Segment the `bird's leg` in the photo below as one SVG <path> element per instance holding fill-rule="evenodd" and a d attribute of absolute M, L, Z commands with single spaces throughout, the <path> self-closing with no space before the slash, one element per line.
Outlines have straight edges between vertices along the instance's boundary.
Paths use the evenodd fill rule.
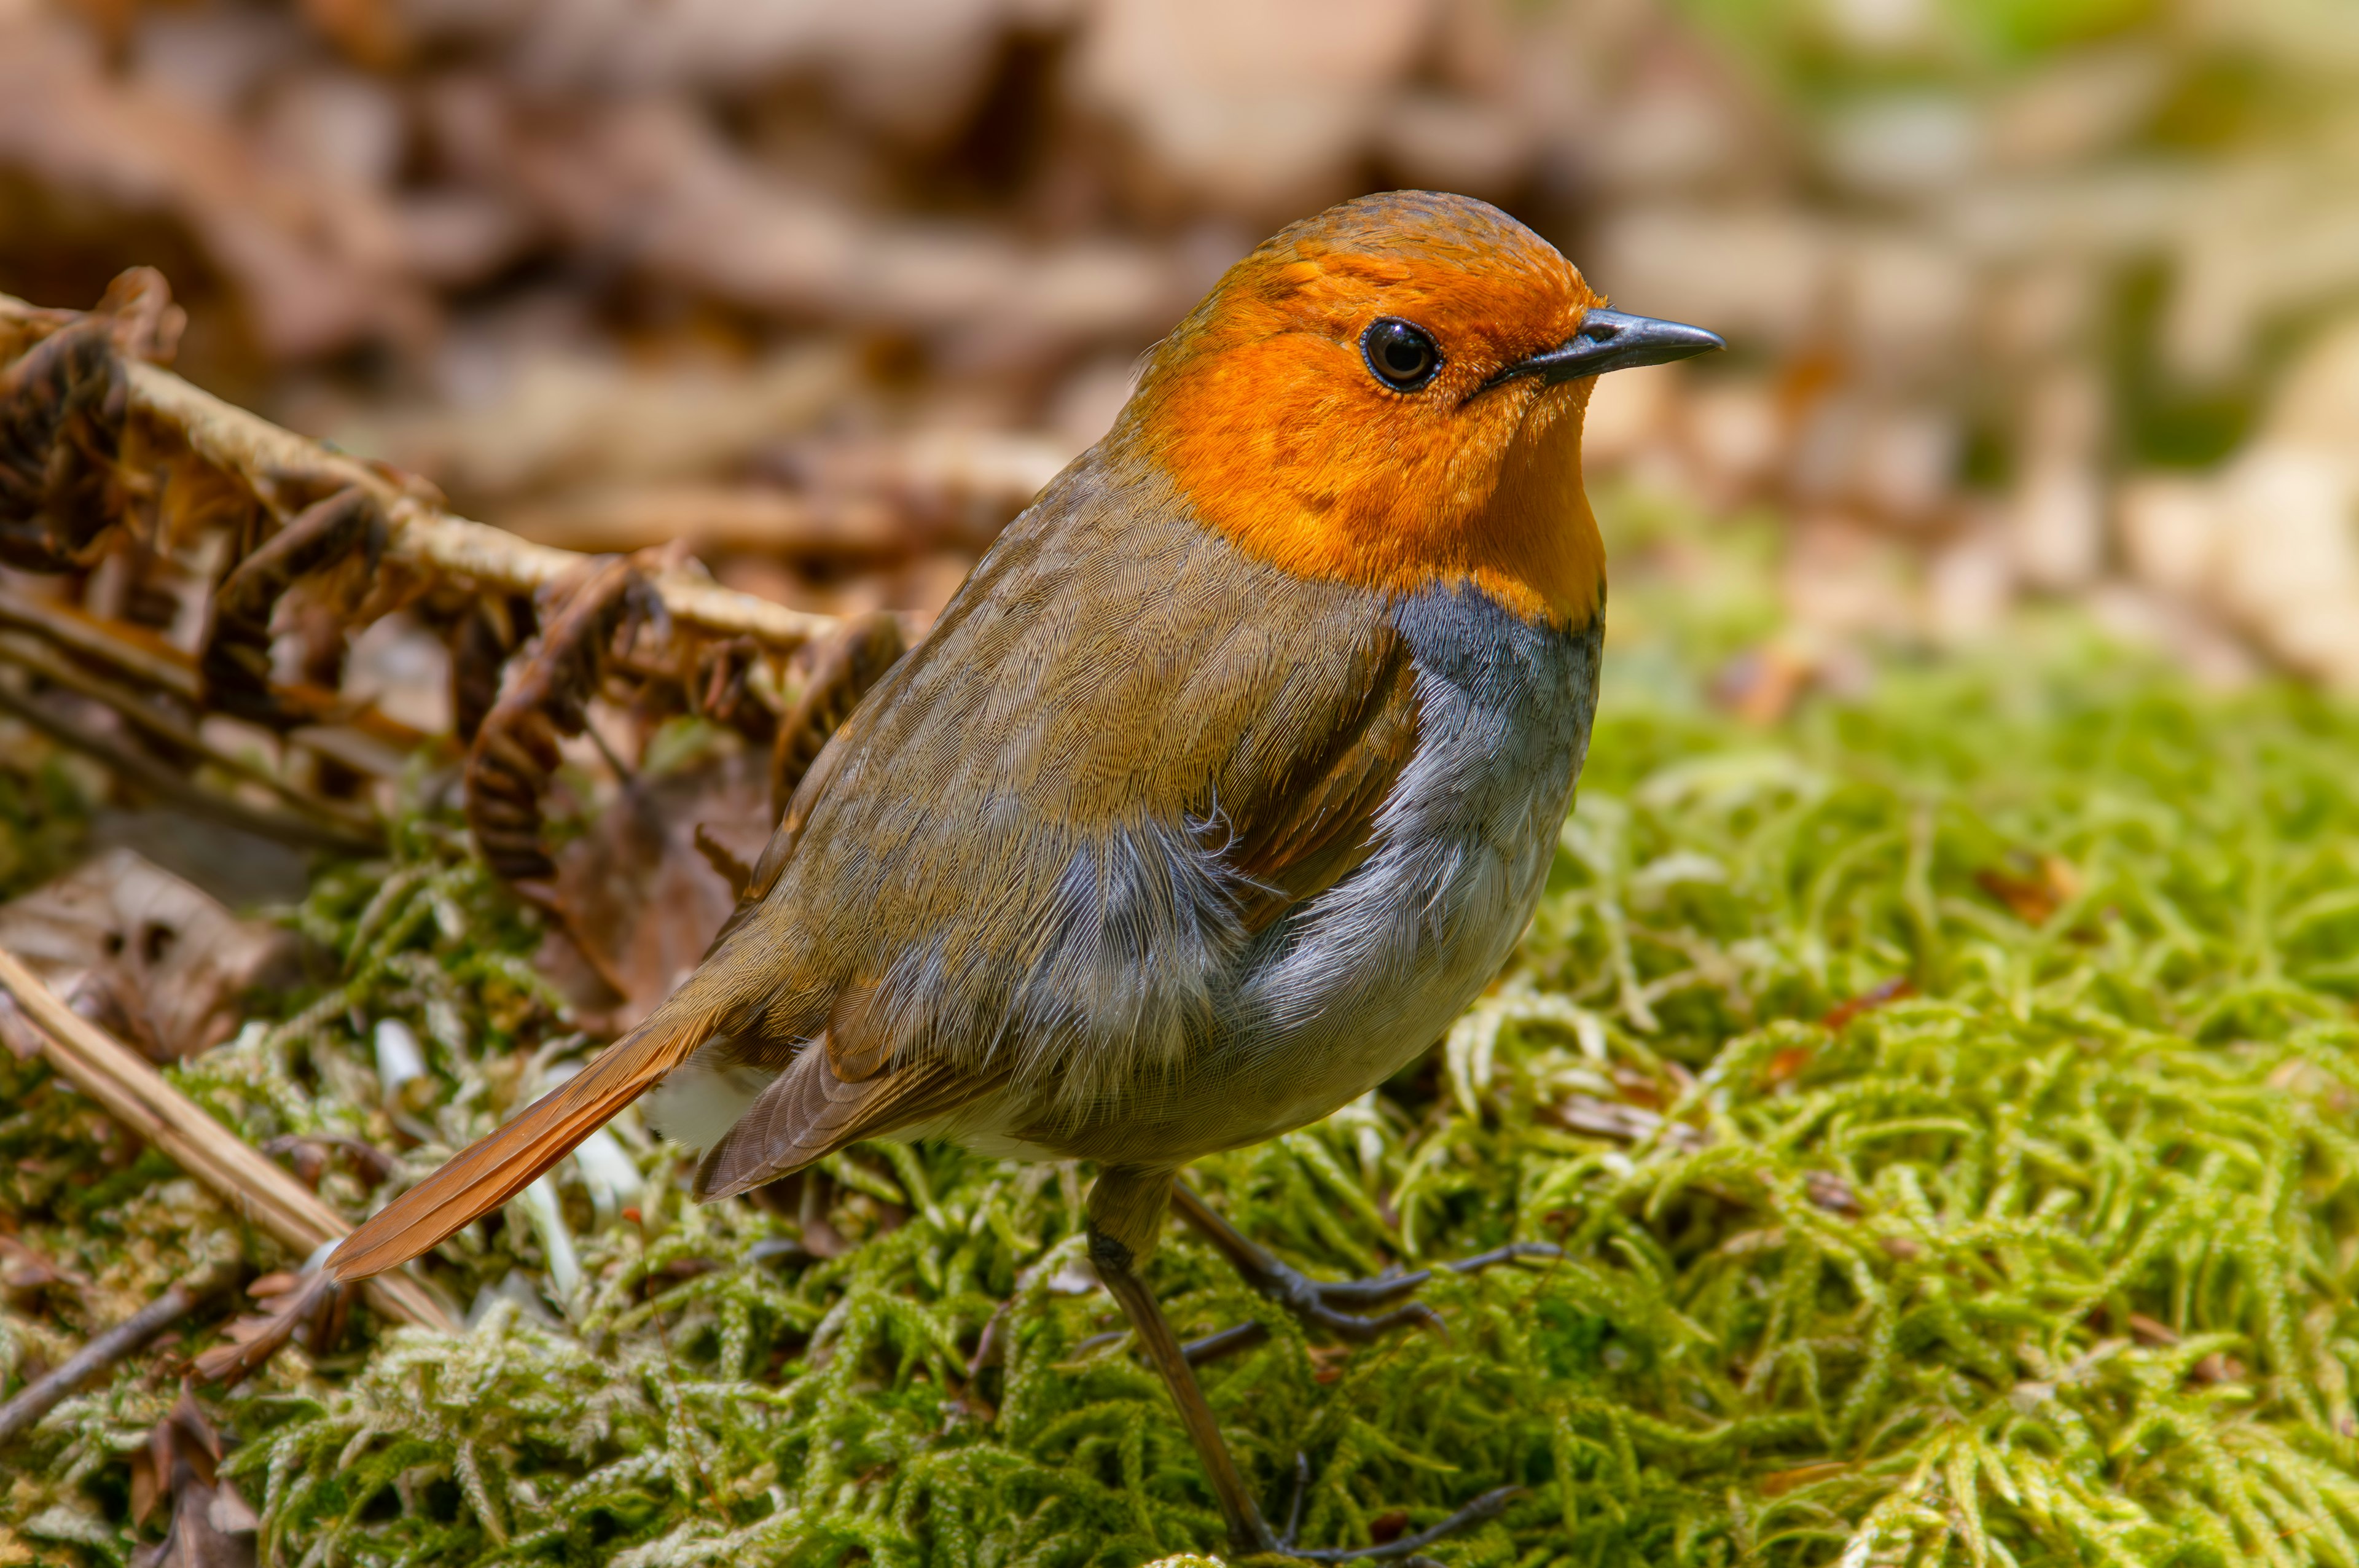
<path fill-rule="evenodd" d="M 1497 1516 L 1524 1489 L 1516 1486 L 1495 1488 L 1433 1526 L 1376 1547 L 1299 1549 L 1291 1541 L 1296 1518 L 1290 1516 L 1285 1539 L 1271 1531 L 1226 1446 L 1186 1354 L 1158 1304 L 1136 1272 L 1136 1264 L 1159 1227 L 1172 1184 L 1168 1174 L 1116 1168 L 1102 1173 L 1090 1195 L 1087 1234 L 1090 1255 L 1098 1275 L 1132 1323 L 1138 1345 L 1168 1385 L 1226 1520 L 1231 1555 L 1239 1557 L 1276 1553 L 1322 1563 L 1408 1558 L 1448 1535 Z M 1299 1515 L 1306 1469 L 1299 1457 L 1295 1515 Z"/>
<path fill-rule="evenodd" d="M 1226 1522 L 1232 1554 L 1244 1556 L 1280 1550 L 1229 1453 L 1209 1406 L 1167 1318 L 1135 1271 L 1133 1249 L 1100 1228 L 1093 1218 L 1087 1232 L 1091 1257 L 1099 1276 L 1130 1320 L 1141 1349 L 1164 1379 L 1211 1483 Z"/>
<path fill-rule="evenodd" d="M 1412 1301 L 1375 1312 L 1418 1290 L 1432 1277 L 1433 1268 L 1364 1280 L 1329 1282 L 1311 1280 L 1247 1238 L 1182 1182 L 1172 1183 L 1172 1202 L 1180 1215 L 1227 1258 L 1255 1291 L 1288 1310 L 1308 1325 L 1321 1327 L 1347 1340 L 1366 1343 L 1395 1328 L 1413 1324 L 1440 1326 L 1440 1318 L 1429 1305 Z M 1522 1242 L 1438 1266 L 1446 1272 L 1470 1273 L 1521 1257 L 1560 1258 L 1562 1249 L 1548 1243 Z M 1192 1360 L 1211 1358 L 1200 1349 Z"/>

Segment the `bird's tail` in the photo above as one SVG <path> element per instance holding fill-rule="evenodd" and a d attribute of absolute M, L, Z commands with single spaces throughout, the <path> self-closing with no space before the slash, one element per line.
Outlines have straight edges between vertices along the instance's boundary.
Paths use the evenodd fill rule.
<path fill-rule="evenodd" d="M 590 1066 L 499 1129 L 474 1142 L 346 1237 L 324 1266 L 339 1281 L 368 1278 L 416 1258 L 519 1192 L 688 1056 L 716 1032 L 725 1009 L 687 986 L 631 1034 L 603 1052 Z"/>

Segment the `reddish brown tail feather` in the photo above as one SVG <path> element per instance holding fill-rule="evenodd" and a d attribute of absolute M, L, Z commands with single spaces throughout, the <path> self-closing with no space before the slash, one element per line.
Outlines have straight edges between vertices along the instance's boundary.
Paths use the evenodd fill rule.
<path fill-rule="evenodd" d="M 367 1278 L 416 1258 L 513 1196 L 683 1060 L 715 1032 L 719 1011 L 707 1008 L 669 1019 L 666 1008 L 564 1086 L 546 1095 L 508 1123 L 473 1143 L 346 1237 L 324 1266 L 340 1281 Z"/>

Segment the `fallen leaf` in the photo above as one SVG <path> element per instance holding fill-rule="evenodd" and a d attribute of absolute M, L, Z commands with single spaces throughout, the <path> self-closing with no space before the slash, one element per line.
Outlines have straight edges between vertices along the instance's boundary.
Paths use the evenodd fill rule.
<path fill-rule="evenodd" d="M 1771 644 L 1738 654 L 1721 668 L 1712 681 L 1710 692 L 1714 703 L 1749 724 L 1766 728 L 1783 719 L 1817 676 L 1817 662 L 1782 645 Z"/>
<path fill-rule="evenodd" d="M 132 1515 L 135 1527 L 143 1523 L 167 1496 L 171 1500 L 171 1513 L 163 1541 L 134 1551 L 131 1568 L 252 1568 L 257 1560 L 256 1541 L 259 1521 L 229 1479 L 217 1474 L 223 1449 L 221 1438 L 185 1382 L 177 1403 L 151 1432 L 147 1444 L 132 1455 Z"/>
<path fill-rule="evenodd" d="M 2062 905 L 2078 896 L 2085 884 L 2076 869 L 2059 856 L 2038 857 L 2011 856 L 2009 868 L 1986 868 L 1974 873 L 1976 883 L 2028 925 L 2044 925 Z"/>
<path fill-rule="evenodd" d="M 1895 1001 L 1917 995 L 1917 989 L 1912 981 L 1905 978 L 1897 978 L 1881 983 L 1865 992 L 1837 1004 L 1821 1016 L 1820 1025 L 1832 1033 L 1838 1033 L 1860 1016 Z"/>
<path fill-rule="evenodd" d="M 756 860 L 771 827 L 765 760 L 745 750 L 670 773 L 625 781 L 613 802 L 557 855 L 551 903 L 562 913 L 565 935 L 612 989 L 605 1023 L 626 1029 L 652 1010 L 696 965 L 736 903 L 736 891 L 702 846 L 708 842 L 745 864 Z M 541 968 L 561 981 L 566 976 L 564 955 L 545 946 Z M 570 987 L 577 997 L 585 995 L 577 975 Z"/>
<path fill-rule="evenodd" d="M 1806 1172 L 1804 1179 L 1806 1195 L 1814 1206 L 1825 1211 L 1855 1217 L 1864 1211 L 1857 1192 L 1850 1182 L 1836 1173 L 1821 1170 Z"/>
<path fill-rule="evenodd" d="M 1658 1137 L 1670 1148 L 1686 1151 L 1701 1147 L 1707 1140 L 1701 1130 L 1684 1123 L 1669 1121 L 1658 1112 L 1638 1106 L 1582 1095 L 1571 1095 L 1543 1107 L 1541 1114 L 1567 1130 L 1582 1135 L 1637 1142 Z"/>
<path fill-rule="evenodd" d="M 228 1037 L 239 1024 L 243 994 L 259 985 L 288 983 L 297 957 L 297 940 L 286 930 L 240 919 L 213 897 L 128 849 L 118 847 L 0 908 L 0 946 L 19 957 L 62 993 L 78 995 L 77 1007 L 115 1026 L 155 1061 L 171 1061 L 201 1052 Z"/>
<path fill-rule="evenodd" d="M 2190 1373 L 2195 1381 L 2214 1385 L 2242 1382 L 2249 1377 L 2249 1369 L 2239 1358 L 2217 1351 L 2197 1362 Z"/>
<path fill-rule="evenodd" d="M 376 191 L 270 165 L 239 128 L 147 79 L 110 70 L 95 40 L 41 6 L 0 12 L 0 162 L 118 212 L 170 214 L 187 226 L 213 265 L 233 282 L 252 332 L 268 352 L 293 356 L 314 354 L 367 340 L 413 340 L 426 330 L 433 313 L 423 293 L 400 272 L 397 254 L 372 254 L 365 234 L 394 225 Z"/>

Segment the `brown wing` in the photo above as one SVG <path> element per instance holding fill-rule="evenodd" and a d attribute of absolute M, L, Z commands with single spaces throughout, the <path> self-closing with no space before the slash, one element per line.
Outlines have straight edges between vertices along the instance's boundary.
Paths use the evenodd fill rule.
<path fill-rule="evenodd" d="M 1258 932 L 1295 905 L 1342 881 L 1373 851 L 1376 837 L 1376 816 L 1415 750 L 1419 734 L 1414 666 L 1405 645 L 1396 644 L 1375 670 L 1355 711 L 1348 712 L 1321 750 L 1307 747 L 1303 762 L 1280 788 L 1263 800 L 1254 820 L 1238 826 L 1238 839 L 1229 858 L 1256 886 L 1241 911 L 1247 929 Z"/>
<path fill-rule="evenodd" d="M 1405 645 L 1388 641 L 1379 656 L 1360 660 L 1353 687 L 1335 694 L 1326 724 L 1296 732 L 1291 756 L 1273 766 L 1270 786 L 1207 813 L 1181 813 L 1201 854 L 1236 874 L 1231 887 L 1238 926 L 1256 933 L 1349 874 L 1376 846 L 1376 816 L 1413 752 L 1417 738 L 1416 674 Z M 803 1048 L 701 1162 L 695 1186 L 701 1198 L 720 1198 L 777 1179 L 853 1142 L 933 1121 L 1008 1085 L 1016 1065 L 1004 1056 L 973 1064 L 947 1052 L 909 1052 L 875 964 L 836 991 L 819 1037 Z"/>
<path fill-rule="evenodd" d="M 943 1060 L 922 1061 L 854 1083 L 837 1075 L 831 1044 L 823 1039 L 808 1048 L 760 1094 L 725 1136 L 700 1162 L 694 1187 L 699 1199 L 708 1201 L 738 1194 L 790 1173 L 846 1145 L 940 1118 L 998 1087 L 1004 1077 L 973 1075 Z"/>

